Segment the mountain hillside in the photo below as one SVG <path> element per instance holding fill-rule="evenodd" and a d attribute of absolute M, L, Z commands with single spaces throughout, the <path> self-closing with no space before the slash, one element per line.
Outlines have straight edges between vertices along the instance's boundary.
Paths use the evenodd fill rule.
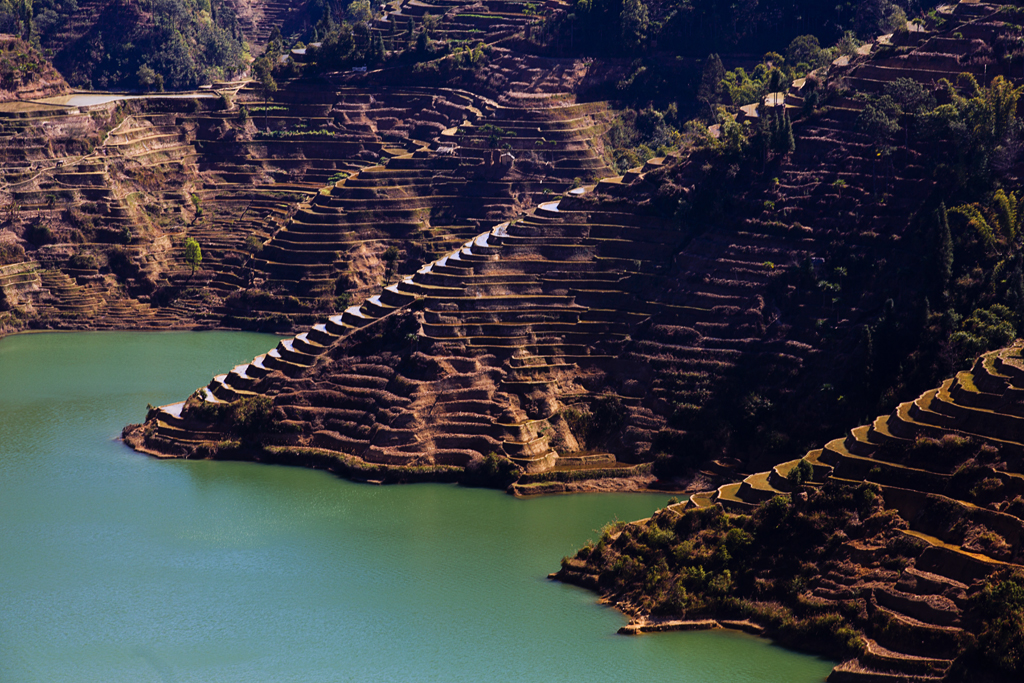
<path fill-rule="evenodd" d="M 656 630 L 659 623 L 673 619 L 751 619 L 784 643 L 846 658 L 828 679 L 834 681 L 1014 680 L 1022 674 L 1024 559 L 1024 403 L 1020 400 L 1024 389 L 1024 341 L 979 357 L 972 367 L 887 414 L 795 459 L 659 511 L 651 519 L 607 529 L 595 546 L 592 542 L 564 563 L 556 578 L 594 588 L 635 617 L 630 631 Z"/>

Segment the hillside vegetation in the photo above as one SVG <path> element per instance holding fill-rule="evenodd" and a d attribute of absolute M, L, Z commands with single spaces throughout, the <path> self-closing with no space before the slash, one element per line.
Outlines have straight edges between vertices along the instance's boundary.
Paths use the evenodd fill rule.
<path fill-rule="evenodd" d="M 86 0 L 6 0 L 0 4 L 0 30 L 17 35 L 46 49 L 53 57 L 54 65 L 74 87 L 103 89 L 181 90 L 232 77 L 244 71 L 242 36 L 232 5 L 222 0 L 117 0 L 111 3 Z"/>
<path fill-rule="evenodd" d="M 972 368 L 886 415 L 792 461 L 659 511 L 649 520 L 605 528 L 600 539 L 565 560 L 557 578 L 597 589 L 636 618 L 633 630 L 653 629 L 666 618 L 751 619 L 783 643 L 845 659 L 828 680 L 869 681 L 901 676 L 903 680 L 1016 680 L 1022 673 L 1021 591 L 1024 584 L 1021 542 L 1024 529 L 1024 475 L 1020 391 L 1024 370 L 1020 344 L 979 357 Z"/>

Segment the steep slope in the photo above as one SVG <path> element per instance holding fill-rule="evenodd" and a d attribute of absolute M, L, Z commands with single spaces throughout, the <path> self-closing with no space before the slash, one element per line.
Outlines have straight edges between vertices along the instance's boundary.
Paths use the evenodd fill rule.
<path fill-rule="evenodd" d="M 1006 626 L 998 637 L 991 630 L 1001 611 L 987 602 L 992 591 L 1023 576 L 1024 486 L 1024 359 L 1022 341 L 978 358 L 973 367 L 888 414 L 794 460 L 662 510 L 652 518 L 612 531 L 565 563 L 556 577 L 599 590 L 636 618 L 635 630 L 668 618 L 752 618 L 786 643 L 852 658 L 837 667 L 829 681 L 922 680 L 997 680 L 1020 670 L 1021 662 L 1013 649 L 1023 636 L 1018 626 Z"/>
<path fill-rule="evenodd" d="M 872 331 L 886 344 L 904 343 L 898 316 L 928 318 L 926 298 L 938 271 L 932 259 L 911 258 L 934 248 L 927 218 L 944 180 L 924 170 L 951 141 L 907 132 L 902 151 L 866 130 L 864 116 L 879 100 L 845 89 L 856 80 L 873 91 L 901 81 L 929 85 L 962 69 L 991 74 L 1011 68 L 1008 59 L 978 60 L 975 41 L 1000 44 L 1015 31 L 1001 6 L 969 4 L 944 9 L 945 21 L 879 40 L 817 75 L 819 104 L 794 124 L 795 152 L 758 158 L 711 143 L 578 190 L 505 223 L 489 223 L 516 210 L 510 197 L 536 198 L 512 188 L 531 179 L 522 159 L 554 139 L 568 143 L 544 174 L 579 173 L 596 161 L 593 148 L 576 142 L 601 130 L 600 110 L 587 105 L 514 107 L 454 93 L 428 97 L 442 119 L 414 119 L 424 131 L 466 117 L 411 153 L 383 147 L 388 164 L 362 168 L 315 197 L 266 242 L 252 266 L 270 286 L 313 302 L 328 299 L 344 277 L 356 296 L 343 313 L 306 306 L 301 323 L 319 314 L 322 322 L 252 365 L 216 378 L 206 394 L 230 401 L 262 394 L 272 399 L 279 446 L 320 448 L 386 465 L 441 461 L 463 466 L 495 452 L 531 472 L 591 467 L 594 462 L 658 462 L 661 477 L 705 469 L 709 460 L 729 454 L 767 465 L 795 443 L 812 442 L 871 403 L 863 368 L 884 368 L 889 359 L 870 349 Z M 331 364 L 345 363 L 355 327 L 388 343 L 380 347 L 408 360 L 418 350 L 443 369 L 446 357 L 470 358 L 466 388 L 480 389 L 475 424 L 448 460 L 449 445 L 424 435 L 448 429 L 435 411 L 417 411 L 444 387 L 411 389 L 422 377 L 398 373 L 385 379 L 406 385 L 409 404 L 366 403 L 344 428 L 325 429 L 317 411 L 331 406 L 317 392 L 321 382 L 365 384 L 359 377 L 329 379 Z M 428 95 L 398 88 L 378 99 L 345 102 L 333 118 L 350 135 L 379 136 L 389 113 Z M 202 427 L 206 442 L 237 437 L 228 421 Z M 998 80 L 970 100 L 954 91 L 938 94 L 982 107 L 1000 86 Z M 385 247 L 397 238 L 406 251 L 406 267 L 385 263 Z M 809 93 L 807 82 L 794 84 L 788 104 L 796 117 Z M 389 423 L 399 415 L 411 426 L 396 434 L 362 427 Z M 399 341 L 375 331 L 393 317 L 405 336 Z M 273 311 L 273 296 L 244 301 L 248 311 Z M 750 145 L 756 147 L 760 112 L 742 109 L 739 116 L 752 119 Z M 356 345 L 367 366 L 380 365 L 373 344 Z M 150 443 L 151 450 L 190 453 L 191 436 L 184 445 Z M 436 220 L 443 210 L 468 221 L 459 228 Z M 387 286 L 357 306 L 380 280 Z M 444 373 L 435 368 L 425 381 L 439 381 Z M 959 29 L 978 35 L 965 43 Z M 450 253 L 452 240 L 469 240 Z M 534 170 L 547 160 L 533 156 Z"/>
<path fill-rule="evenodd" d="M 528 472 L 650 461 L 653 442 L 665 425 L 667 401 L 643 385 L 671 371 L 676 376 L 701 375 L 712 383 L 734 367 L 739 358 L 756 359 L 764 366 L 799 367 L 809 348 L 729 322 L 761 322 L 754 289 L 763 278 L 760 251 L 744 262 L 750 273 L 724 293 L 718 286 L 658 287 L 675 282 L 673 255 L 684 237 L 673 224 L 606 196 L 624 186 L 621 179 L 541 205 L 522 218 L 495 226 L 340 315 L 334 316 L 244 367 L 216 379 L 198 396 L 214 403 L 273 396 L 274 412 L 263 436 L 268 443 L 292 447 L 313 447 L 382 464 L 444 463 L 465 466 L 493 452 L 508 457 Z M 199 441 L 208 454 L 218 441 L 237 437 L 229 421 L 198 428 L 201 436 L 159 429 L 173 419 L 197 419 L 205 413 L 201 405 L 165 408 L 141 431 L 147 450 L 190 455 Z M 362 394 L 376 383 L 385 396 L 349 405 L 337 392 Z M 713 269 L 720 258 L 739 264 L 737 245 L 721 245 L 725 252 L 704 257 Z M 461 415 L 453 421 L 438 406 L 450 403 Z"/>
<path fill-rule="evenodd" d="M 47 97 L 62 94 L 70 90 L 64 79 L 38 51 L 26 42 L 14 36 L 2 35 L 0 39 L 0 102 Z"/>

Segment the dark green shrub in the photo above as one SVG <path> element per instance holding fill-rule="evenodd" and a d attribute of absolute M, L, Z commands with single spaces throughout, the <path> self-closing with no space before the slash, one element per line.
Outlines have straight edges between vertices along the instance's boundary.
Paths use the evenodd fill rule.
<path fill-rule="evenodd" d="M 801 459 L 793 469 L 788 473 L 787 478 L 795 487 L 799 487 L 812 479 L 813 475 L 813 467 L 808 461 Z"/>
<path fill-rule="evenodd" d="M 25 239 L 34 245 L 39 247 L 55 242 L 54 234 L 50 227 L 44 224 L 36 223 L 26 227 L 24 235 Z"/>
<path fill-rule="evenodd" d="M 94 255 L 82 253 L 76 253 L 69 258 L 67 266 L 72 269 L 81 270 L 92 270 L 97 268 L 97 261 Z"/>
<path fill-rule="evenodd" d="M 24 257 L 24 249 L 21 245 L 14 243 L 0 243 L 0 266 L 20 262 Z"/>
<path fill-rule="evenodd" d="M 1013 677 L 1018 681 L 1024 674 L 1024 575 L 1019 571 L 988 582 L 983 589 L 970 598 L 967 613 L 979 622 L 980 626 L 975 644 L 968 656 L 986 669 L 996 671 Z"/>
<path fill-rule="evenodd" d="M 524 470 L 508 458 L 493 452 L 487 455 L 481 460 L 471 461 L 467 467 L 461 483 L 467 486 L 504 489 L 517 480 L 522 476 Z"/>
<path fill-rule="evenodd" d="M 273 428 L 273 401 L 269 396 L 257 395 L 240 399 L 232 403 L 228 416 L 233 430 L 245 441 L 258 441 Z"/>

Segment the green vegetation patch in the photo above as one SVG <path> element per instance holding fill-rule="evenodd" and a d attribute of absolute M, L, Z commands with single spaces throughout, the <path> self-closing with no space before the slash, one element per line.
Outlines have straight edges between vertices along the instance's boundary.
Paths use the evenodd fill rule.
<path fill-rule="evenodd" d="M 879 561 L 885 568 L 900 569 L 920 553 L 923 547 L 900 533 L 905 524 L 897 515 L 886 514 L 878 486 L 868 484 L 852 487 L 829 482 L 819 490 L 807 489 L 791 497 L 781 495 L 760 505 L 752 515 L 727 515 L 720 506 L 688 510 L 662 509 L 647 521 L 605 530 L 597 543 L 588 543 L 573 558 L 564 558 L 561 578 L 586 584 L 588 578 L 603 593 L 651 614 L 687 618 L 750 618 L 765 626 L 768 635 L 787 645 L 839 657 L 854 656 L 863 649 L 862 635 L 870 626 L 863 597 L 822 601 L 811 597 L 810 590 L 825 573 L 849 560 L 849 541 L 862 541 L 883 548 Z"/>

